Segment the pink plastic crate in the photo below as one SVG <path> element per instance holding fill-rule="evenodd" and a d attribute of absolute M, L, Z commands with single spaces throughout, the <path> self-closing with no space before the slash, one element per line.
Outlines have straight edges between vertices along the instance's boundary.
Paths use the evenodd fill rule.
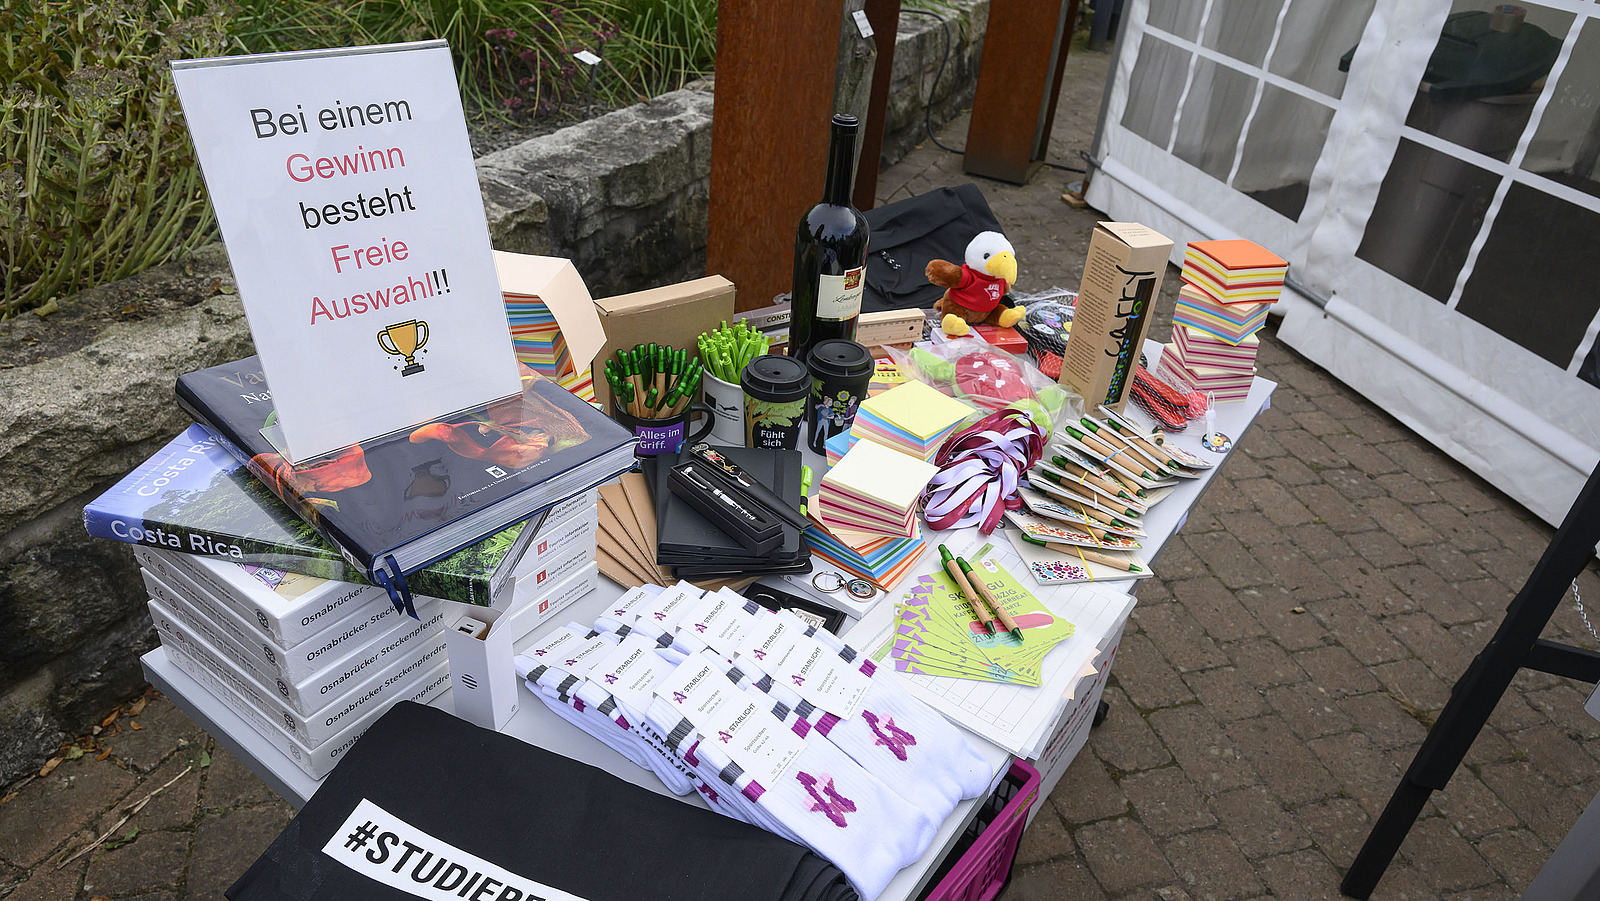
<path fill-rule="evenodd" d="M 1009 770 L 961 839 L 961 843 L 971 843 L 963 852 L 958 844 L 951 853 L 959 856 L 932 888 L 921 897 L 926 901 L 992 901 L 1007 884 L 1020 839 L 1027 822 L 1027 813 L 1037 800 L 1041 779 L 1037 770 L 1023 761 L 1013 761 Z"/>

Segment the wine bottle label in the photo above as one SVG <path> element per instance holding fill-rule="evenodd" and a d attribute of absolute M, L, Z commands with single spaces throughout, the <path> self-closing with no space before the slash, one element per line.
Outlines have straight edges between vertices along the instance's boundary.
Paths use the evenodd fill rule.
<path fill-rule="evenodd" d="M 837 321 L 849 320 L 859 315 L 864 289 L 864 266 L 847 271 L 844 275 L 819 275 L 819 282 L 815 318 L 820 320 Z"/>

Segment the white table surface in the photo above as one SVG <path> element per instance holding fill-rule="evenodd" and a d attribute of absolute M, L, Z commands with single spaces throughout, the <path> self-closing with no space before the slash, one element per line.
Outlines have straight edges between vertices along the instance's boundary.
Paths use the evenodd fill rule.
<path fill-rule="evenodd" d="M 141 658 L 146 678 L 294 807 L 299 809 L 320 785 L 168 658 L 163 648 L 156 648 Z M 645 789 L 673 797 L 650 771 L 642 769 L 593 738 L 560 719 L 531 697 L 525 697 L 519 711 L 502 731 L 543 748 L 601 768 Z M 1141 522 L 1148 537 L 1142 540 L 1145 559 L 1152 559 L 1181 526 L 1225 459 L 1200 449 L 1201 424 L 1196 421 L 1183 433 L 1169 434 L 1168 439 L 1206 459 L 1219 461 L 1219 467 L 1206 471 L 1200 479 L 1181 481 L 1171 495 L 1148 511 Z M 939 828 L 929 849 L 919 861 L 902 869 L 880 897 L 884 901 L 899 901 L 916 897 L 945 853 L 976 812 L 980 798 L 963 801 Z M 1257 378 L 1247 400 L 1217 404 L 1217 428 L 1237 441 L 1261 411 L 1268 407 L 1275 383 Z M 596 589 L 556 615 L 517 645 L 519 651 L 555 625 L 569 621 L 589 623 L 623 591 L 619 586 L 602 576 Z M 998 777 L 1011 755 L 994 745 L 980 739 L 974 742 Z M 417 779 L 426 780 L 426 767 L 457 765 L 459 761 L 415 762 Z M 823 463 L 801 444 L 808 463 L 820 474 Z M 446 710 L 453 709 L 448 691 L 430 703 Z M 1160 346 L 1146 342 L 1152 370 Z M 698 793 L 679 800 L 705 807 Z M 795 586 L 777 579 L 775 586 L 791 591 Z M 930 549 L 940 541 L 958 541 L 948 537 L 929 541 Z M 843 634 L 848 639 L 854 622 L 849 622 Z M 1141 416 L 1130 403 L 1128 415 Z M 1047 795 L 1052 786 L 1041 786 L 1041 795 Z M 1140 583 L 1127 581 L 1130 592 Z"/>

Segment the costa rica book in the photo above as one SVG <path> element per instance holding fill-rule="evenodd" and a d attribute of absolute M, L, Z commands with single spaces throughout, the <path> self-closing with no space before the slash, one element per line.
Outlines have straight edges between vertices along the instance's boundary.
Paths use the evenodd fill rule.
<path fill-rule="evenodd" d="M 341 582 L 366 582 L 365 575 L 307 523 L 299 518 L 203 427 L 193 424 L 84 508 L 84 525 L 92 536 Z M 519 559 L 539 528 L 539 517 L 507 527 L 408 576 L 409 585 L 416 594 L 489 607 L 509 588 Z"/>
<path fill-rule="evenodd" d="M 273 441 L 275 421 L 271 392 L 256 356 L 180 376 L 176 388 L 179 405 L 212 434 L 302 520 L 310 524 L 369 580 L 387 589 L 393 602 L 411 612 L 409 576 L 421 568 L 572 496 L 618 477 L 633 466 L 635 439 L 631 433 L 567 391 L 524 365 L 520 366 L 522 392 L 355 444 L 297 465 L 290 464 Z"/>

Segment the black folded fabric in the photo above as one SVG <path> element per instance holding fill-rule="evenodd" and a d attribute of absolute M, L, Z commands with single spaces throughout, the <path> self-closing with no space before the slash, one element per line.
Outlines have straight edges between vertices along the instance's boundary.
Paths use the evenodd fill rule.
<path fill-rule="evenodd" d="M 964 261 L 966 245 L 981 231 L 1003 231 L 977 186 L 972 184 L 940 188 L 864 212 L 871 233 L 862 312 L 929 308 L 939 299 L 944 289 L 927 281 L 925 269 L 930 261 L 940 259 L 960 265 Z"/>
<path fill-rule="evenodd" d="M 403 701 L 373 724 L 279 837 L 225 894 L 236 901 L 450 898 L 471 901 L 633 901 L 646 898 L 745 901 L 853 901 L 858 897 L 837 868 L 804 848 L 752 826 L 637 787 L 603 771 L 466 722 L 431 707 Z"/>

